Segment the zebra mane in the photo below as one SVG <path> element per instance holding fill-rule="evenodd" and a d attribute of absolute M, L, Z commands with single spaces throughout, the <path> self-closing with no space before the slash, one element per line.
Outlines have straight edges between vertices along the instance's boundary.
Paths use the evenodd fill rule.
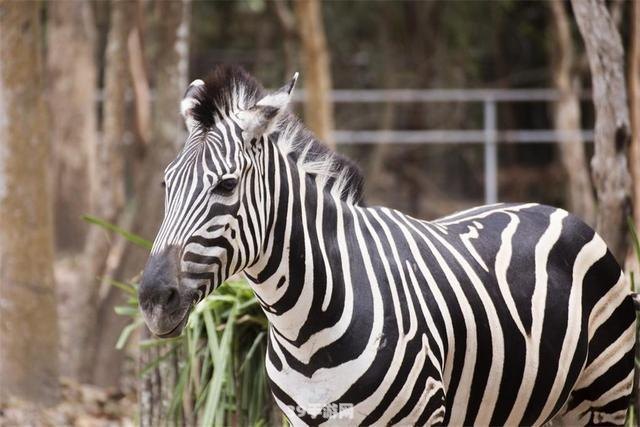
<path fill-rule="evenodd" d="M 299 169 L 308 174 L 317 176 L 320 182 L 332 181 L 331 191 L 333 195 L 343 200 L 353 203 L 360 203 L 363 196 L 364 178 L 360 168 L 350 159 L 331 150 L 320 142 L 310 130 L 292 113 L 286 111 L 279 115 L 278 122 L 271 136 L 277 143 L 282 153 L 293 159 L 297 164 Z M 203 89 L 194 94 L 196 102 L 192 110 L 193 118 L 204 127 L 214 126 L 219 110 L 231 112 L 250 108 L 267 94 L 263 87 L 241 67 L 230 65 L 220 65 L 214 69 L 204 81 Z"/>

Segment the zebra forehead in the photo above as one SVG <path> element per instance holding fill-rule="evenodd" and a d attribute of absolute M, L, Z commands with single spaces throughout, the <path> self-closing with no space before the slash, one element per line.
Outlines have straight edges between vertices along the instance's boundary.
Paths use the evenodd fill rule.
<path fill-rule="evenodd" d="M 166 172 L 169 176 L 178 171 L 187 169 L 191 170 L 197 177 L 205 177 L 212 173 L 215 175 L 223 175 L 233 172 L 238 166 L 238 160 L 228 148 L 226 145 L 217 141 L 209 141 L 205 143 L 201 142 L 196 143 L 187 151 L 183 151 L 167 168 Z"/>

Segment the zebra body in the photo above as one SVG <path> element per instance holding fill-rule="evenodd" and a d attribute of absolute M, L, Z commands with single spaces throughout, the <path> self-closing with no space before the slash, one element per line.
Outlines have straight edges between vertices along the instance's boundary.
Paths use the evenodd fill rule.
<path fill-rule="evenodd" d="M 141 283 L 140 300 L 147 324 L 159 337 L 179 334 L 194 300 L 198 300 L 233 274 L 244 273 L 270 321 L 266 370 L 276 402 L 293 424 L 363 424 L 540 425 L 554 418 L 574 424 L 623 423 L 633 380 L 635 313 L 621 270 L 599 235 L 564 210 L 533 204 L 483 206 L 430 222 L 417 220 L 394 210 L 358 204 L 361 183 L 352 164 L 320 147 L 299 123 L 282 110 L 295 82 L 266 97 L 252 79 L 238 70 L 222 69 L 206 82 L 199 81 L 189 89 L 182 107 L 191 134 L 180 156 L 166 169 L 167 199 L 165 215 Z"/>

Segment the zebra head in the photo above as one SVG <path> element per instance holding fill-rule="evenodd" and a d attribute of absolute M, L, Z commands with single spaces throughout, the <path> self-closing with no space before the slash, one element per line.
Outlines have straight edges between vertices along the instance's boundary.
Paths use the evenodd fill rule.
<path fill-rule="evenodd" d="M 166 337 L 176 336 L 181 332 L 194 305 L 228 278 L 241 271 L 257 258 L 264 228 L 256 225 L 265 222 L 262 217 L 263 195 L 258 189 L 261 170 L 262 143 L 276 127 L 282 113 L 286 108 L 297 79 L 297 72 L 290 82 L 279 90 L 266 95 L 259 84 L 243 70 L 233 67 L 219 67 L 206 81 L 196 80 L 188 87 L 180 106 L 188 132 L 188 137 L 180 153 L 166 168 L 164 175 L 165 195 L 165 207 L 164 218 L 157 235 L 140 283 L 139 298 L 140 306 L 149 329 L 157 336 Z"/>

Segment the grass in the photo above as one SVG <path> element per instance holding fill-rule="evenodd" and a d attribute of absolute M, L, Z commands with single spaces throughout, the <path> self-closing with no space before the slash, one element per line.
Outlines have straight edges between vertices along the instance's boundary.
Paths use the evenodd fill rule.
<path fill-rule="evenodd" d="M 198 304 L 190 315 L 184 330 L 180 336 L 170 339 L 151 339 L 138 343 L 141 351 L 153 346 L 168 345 L 170 350 L 141 368 L 140 377 L 146 375 L 175 352 L 179 353 L 177 380 L 165 419 L 170 420 L 179 420 L 186 416 L 201 425 L 216 426 L 238 425 L 265 426 L 271 414 L 272 406 L 266 376 L 264 356 L 267 344 L 267 320 L 248 284 L 243 281 L 231 281 L 224 284 Z M 135 331 L 145 325 L 138 307 L 137 284 L 108 279 L 110 284 L 122 290 L 126 298 L 125 303 L 115 309 L 116 313 L 131 318 L 131 322 L 122 330 L 116 345 L 117 349 L 123 349 Z M 98 218 L 86 216 L 86 221 L 121 235 L 130 242 L 148 250 L 152 247 L 150 242 Z"/>
<path fill-rule="evenodd" d="M 204 425 L 216 426 L 239 425 L 265 426 L 270 414 L 271 405 L 265 371 L 264 358 L 267 342 L 267 320 L 261 310 L 250 287 L 243 281 L 227 282 L 197 305 L 192 313 L 182 334 L 174 339 L 151 339 L 138 343 L 141 349 L 159 345 L 170 345 L 170 350 L 161 357 L 142 367 L 140 376 L 146 375 L 173 352 L 177 351 L 181 355 L 177 373 L 178 381 L 168 408 L 167 419 L 183 419 L 185 408 Z M 127 304 L 116 308 L 117 313 L 131 317 L 131 323 L 123 329 L 117 344 L 118 348 L 123 348 L 134 330 L 144 325 L 137 308 L 136 285 L 119 284 L 128 296 Z"/>
<path fill-rule="evenodd" d="M 268 390 L 265 377 L 264 356 L 266 349 L 267 322 L 249 286 L 244 282 L 227 282 L 195 308 L 187 325 L 182 345 L 185 356 L 179 383 L 174 393 L 175 401 L 170 410 L 179 412 L 181 408 L 177 396 L 191 394 L 195 403 L 195 411 L 201 414 L 202 424 L 215 426 L 232 425 L 259 425 L 265 423 L 269 412 Z"/>

